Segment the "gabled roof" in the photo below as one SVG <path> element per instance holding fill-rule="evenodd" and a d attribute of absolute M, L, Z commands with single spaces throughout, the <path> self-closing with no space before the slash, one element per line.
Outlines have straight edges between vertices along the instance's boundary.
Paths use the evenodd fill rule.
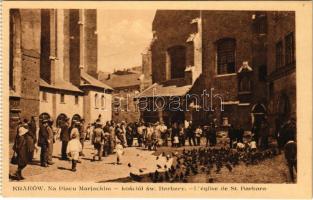
<path fill-rule="evenodd" d="M 91 76 L 87 73 L 83 71 L 81 71 L 81 77 L 83 80 L 83 84 L 82 82 L 81 86 L 93 86 L 105 89 L 112 90 L 113 90 L 112 87 L 111 87 L 100 81 Z"/>
<path fill-rule="evenodd" d="M 133 72 L 131 73 L 120 75 L 114 74 L 110 74 L 110 78 L 108 79 L 106 79 L 100 80 L 104 83 L 110 86 L 115 89 L 118 88 L 124 88 L 136 86 L 140 86 L 140 77 L 141 75 L 142 74 Z"/>
<path fill-rule="evenodd" d="M 179 96 L 183 96 L 187 94 L 192 87 L 192 85 L 188 85 L 170 84 L 170 85 L 162 83 L 155 83 L 149 87 L 136 96 L 136 98 L 151 97 L 163 96 L 164 97 Z"/>
<path fill-rule="evenodd" d="M 48 83 L 42 79 L 40 79 L 40 87 L 43 87 L 53 89 L 69 91 L 76 92 L 84 92 L 79 89 L 79 88 L 75 86 L 71 83 L 63 80 L 57 80 L 54 85 L 52 85 Z"/>

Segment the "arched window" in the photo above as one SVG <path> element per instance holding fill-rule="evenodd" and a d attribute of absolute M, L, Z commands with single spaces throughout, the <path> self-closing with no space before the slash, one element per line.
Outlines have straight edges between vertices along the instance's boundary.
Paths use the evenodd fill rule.
<path fill-rule="evenodd" d="M 95 108 L 98 108 L 98 94 L 95 94 L 94 100 Z"/>
<path fill-rule="evenodd" d="M 235 53 L 236 43 L 235 39 L 230 38 L 226 38 L 217 41 L 217 73 L 220 74 L 224 74 L 235 73 Z"/>
<path fill-rule="evenodd" d="M 170 69 L 167 71 L 170 72 L 170 78 L 172 79 L 179 78 L 183 78 L 184 76 L 186 65 L 186 47 L 178 45 L 179 46 L 174 46 L 169 48 L 167 51 L 167 57 L 168 57 L 167 61 L 167 65 Z"/>

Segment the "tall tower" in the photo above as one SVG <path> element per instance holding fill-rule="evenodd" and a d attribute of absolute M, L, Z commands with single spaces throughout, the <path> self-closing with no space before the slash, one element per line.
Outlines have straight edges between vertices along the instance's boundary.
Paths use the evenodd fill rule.
<path fill-rule="evenodd" d="M 96 78 L 97 78 L 97 51 L 98 47 L 97 42 L 97 10 L 95 9 L 85 9 L 87 10 L 83 10 L 83 35 L 84 47 L 83 52 L 84 50 L 83 60 L 84 58 L 83 65 L 84 71 Z"/>

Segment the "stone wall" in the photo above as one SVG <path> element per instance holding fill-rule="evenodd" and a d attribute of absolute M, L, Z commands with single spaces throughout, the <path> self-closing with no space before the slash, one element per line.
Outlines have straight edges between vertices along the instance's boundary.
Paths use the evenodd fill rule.
<path fill-rule="evenodd" d="M 193 59 L 194 53 L 193 48 L 187 48 L 188 44 L 186 42 L 191 33 L 197 33 L 197 24 L 191 24 L 192 20 L 199 16 L 199 11 L 180 11 L 166 10 L 162 10 L 157 12 L 153 22 L 152 28 L 155 33 L 156 38 L 151 47 L 152 55 L 152 82 L 161 82 L 166 80 L 167 78 L 166 72 L 168 71 L 166 68 L 166 55 L 168 48 L 178 45 L 185 46 L 187 50 L 186 54 L 186 63 L 193 64 Z M 179 31 L 177 30 L 179 26 Z"/>
<path fill-rule="evenodd" d="M 208 92 L 214 87 L 214 94 L 220 95 L 228 106 L 226 111 L 218 112 L 214 112 L 219 121 L 224 117 L 228 115 L 230 122 L 235 123 L 248 129 L 251 129 L 251 109 L 254 104 L 261 103 L 266 106 L 270 103 L 268 97 L 269 93 L 268 88 L 269 84 L 267 81 L 268 75 L 272 73 L 275 60 L 275 43 L 280 38 L 284 39 L 287 33 L 294 31 L 294 13 L 290 12 L 279 12 L 237 11 L 162 11 L 157 11 L 153 24 L 154 37 L 151 50 L 152 54 L 152 74 L 153 82 L 161 82 L 166 80 L 166 52 L 168 48 L 174 45 L 185 45 L 187 49 L 186 55 L 188 64 L 194 63 L 198 60 L 189 49 L 193 49 L 193 47 L 185 43 L 189 35 L 198 31 L 199 27 L 193 26 L 191 21 L 201 15 L 202 22 L 202 74 L 198 80 L 194 83 L 191 93 L 201 94 L 205 88 Z M 217 40 L 231 38 L 235 40 L 235 73 L 218 75 L 217 72 Z M 239 82 L 237 72 L 245 60 L 252 69 L 251 76 L 251 92 L 244 102 L 239 102 L 239 97 L 238 86 Z M 291 95 L 295 95 L 294 78 L 288 78 L 291 85 L 284 89 L 280 83 L 274 83 L 275 87 L 275 92 L 284 90 Z M 295 108 L 293 102 L 291 108 Z M 296 98 L 290 97 L 291 101 Z"/>
<path fill-rule="evenodd" d="M 139 87 L 121 89 L 117 90 L 114 90 L 112 102 L 115 106 L 115 100 L 120 99 L 119 101 L 118 101 L 120 105 L 119 109 L 114 110 L 114 106 L 113 108 L 112 115 L 112 120 L 116 121 L 117 122 L 125 121 L 130 122 L 138 122 L 140 118 L 140 113 L 138 109 L 137 110 L 136 101 L 135 102 L 133 98 L 134 98 L 135 91 L 139 91 Z"/>
<path fill-rule="evenodd" d="M 97 13 L 96 9 L 88 9 L 84 10 L 84 46 L 85 44 L 84 51 L 84 63 L 85 71 L 89 74 L 93 76 L 95 78 L 97 78 L 97 32 L 96 34 L 97 29 L 96 24 L 97 26 Z"/>
<path fill-rule="evenodd" d="M 38 116 L 39 112 L 39 98 L 40 56 L 40 49 L 41 19 L 40 10 L 25 9 L 16 10 L 18 13 L 19 19 L 21 23 L 19 24 L 20 28 L 19 28 L 21 36 L 20 46 L 21 50 L 21 56 L 19 60 L 15 59 L 21 69 L 20 77 L 16 77 L 20 88 L 20 93 L 14 97 L 10 97 L 10 141 L 12 141 L 15 136 L 16 132 L 16 122 L 18 116 L 23 119 L 25 118 L 29 120 L 32 116 Z M 13 115 L 12 110 L 18 110 L 18 115 Z M 15 55 L 9 55 L 13 56 L 13 60 Z"/>
<path fill-rule="evenodd" d="M 267 64 L 268 66 L 268 93 L 269 103 L 268 107 L 269 111 L 269 120 L 273 126 L 271 128 L 274 132 L 275 128 L 275 121 L 279 118 L 284 121 L 293 116 L 296 120 L 296 60 L 293 63 L 286 65 L 285 60 L 285 49 L 286 45 L 285 40 L 286 35 L 293 33 L 294 35 L 294 41 L 296 41 L 295 24 L 295 12 L 271 12 L 268 16 L 268 27 L 273 30 L 268 35 L 268 49 L 267 54 L 268 60 Z M 281 40 L 283 44 L 283 60 L 282 67 L 276 66 L 276 43 Z M 284 99 L 290 102 L 288 104 L 289 109 L 288 113 L 283 113 L 282 107 L 284 103 Z M 294 54 L 295 58 L 296 58 L 296 47 L 295 45 Z"/>

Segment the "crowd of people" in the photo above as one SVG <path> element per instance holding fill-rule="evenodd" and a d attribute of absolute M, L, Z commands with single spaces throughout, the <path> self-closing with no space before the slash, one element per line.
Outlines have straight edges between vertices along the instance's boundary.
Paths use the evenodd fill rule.
<path fill-rule="evenodd" d="M 76 171 L 76 165 L 81 162 L 79 158 L 84 156 L 84 145 L 86 141 L 90 141 L 96 151 L 92 156 L 92 161 L 102 160 L 102 158 L 111 154 L 116 154 L 116 164 L 121 164 L 124 152 L 124 148 L 128 147 L 137 146 L 143 149 L 154 151 L 161 146 L 172 146 L 173 148 L 182 147 L 186 145 L 193 146 L 205 145 L 207 147 L 213 147 L 217 145 L 217 133 L 218 127 L 214 121 L 206 125 L 196 125 L 191 121 L 186 120 L 181 123 L 174 122 L 170 126 L 166 126 L 163 122 L 150 123 L 140 122 L 135 122 L 129 123 L 125 122 L 117 123 L 113 121 L 108 121 L 102 124 L 100 116 L 93 124 L 85 124 L 85 119 L 75 120 L 71 120 L 68 118 L 58 122 L 57 127 L 53 125 L 53 120 L 49 119 L 41 119 L 39 127 L 36 127 L 36 122 L 34 118 L 29 121 L 25 119 L 18 124 L 16 138 L 13 148 L 15 152 L 12 159 L 18 166 L 16 174 L 16 179 L 20 180 L 24 179 L 22 172 L 26 165 L 33 160 L 34 153 L 40 146 L 40 163 L 42 167 L 47 167 L 54 164 L 52 156 L 53 150 L 53 145 L 56 140 L 60 140 L 62 144 L 60 149 L 61 155 L 61 160 L 72 160 L 72 171 Z M 264 150 L 268 148 L 268 133 L 264 133 L 266 130 L 266 123 L 253 126 L 251 139 L 244 141 L 244 130 L 230 125 L 228 129 L 229 149 L 235 148 L 239 149 L 243 149 L 247 147 L 254 149 L 260 148 Z M 278 143 L 281 148 L 288 144 L 295 144 L 295 123 L 289 120 L 281 128 L 282 132 L 277 137 Z M 289 147 L 291 153 L 285 153 L 290 169 L 296 168 L 296 162 L 295 147 Z M 201 144 L 202 138 L 206 141 Z"/>

